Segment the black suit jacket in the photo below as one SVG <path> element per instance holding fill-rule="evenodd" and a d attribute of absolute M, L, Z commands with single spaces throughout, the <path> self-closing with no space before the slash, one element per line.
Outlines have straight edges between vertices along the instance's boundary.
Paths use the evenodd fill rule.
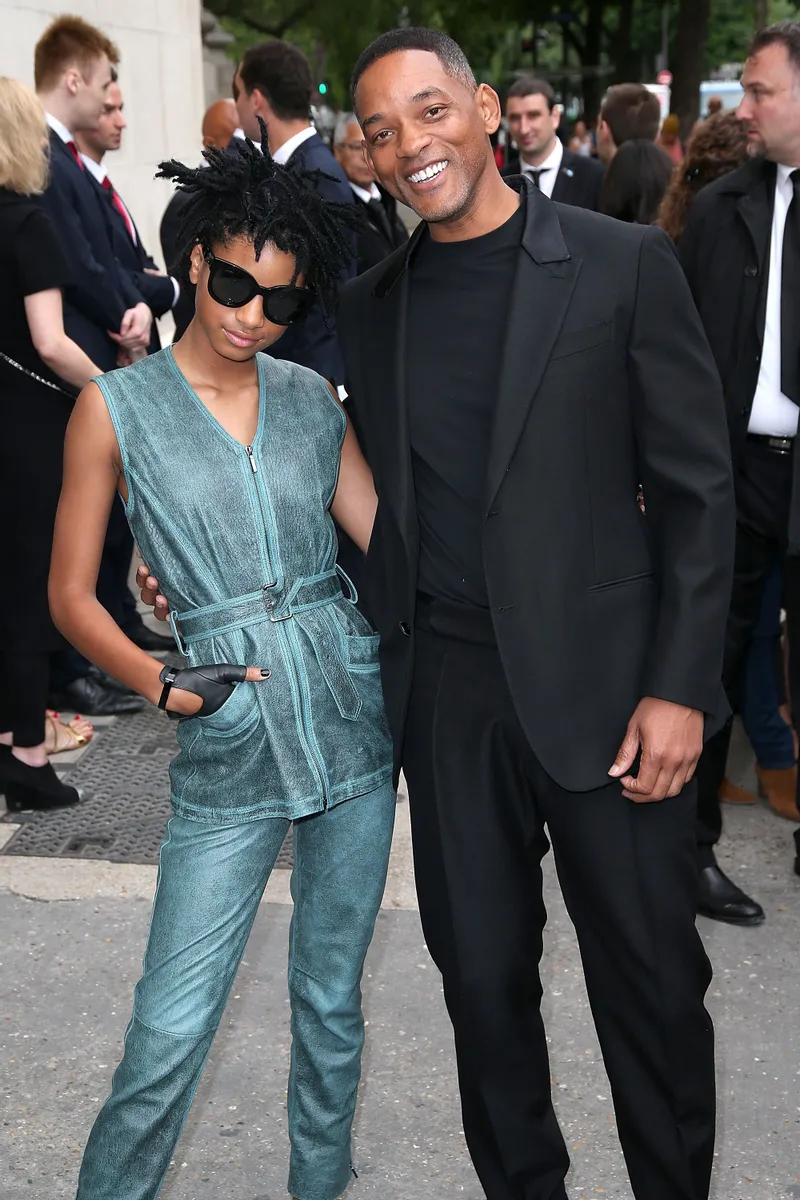
<path fill-rule="evenodd" d="M 145 268 L 158 269 L 156 263 L 144 248 L 138 228 L 135 224 L 136 242 L 131 239 L 126 223 L 114 205 L 110 194 L 90 175 L 92 183 L 100 195 L 101 202 L 108 207 L 113 246 L 116 259 L 120 266 L 129 276 L 156 318 L 164 315 L 173 308 L 174 290 L 171 279 L 145 274 Z M 149 352 L 153 353 L 161 347 L 157 326 L 153 321 Z"/>
<path fill-rule="evenodd" d="M 393 251 L 406 244 L 409 234 L 403 222 L 397 213 L 397 202 L 384 188 L 379 186 L 383 211 L 383 216 L 353 192 L 353 197 L 364 217 L 363 227 L 358 236 L 358 275 L 383 261 Z"/>
<path fill-rule="evenodd" d="M 319 306 L 314 306 L 305 322 L 290 327 L 269 352 L 276 358 L 289 360 L 312 369 L 331 382 L 341 384 L 344 379 L 344 368 L 333 318 L 327 327 Z M 355 197 L 343 172 L 332 153 L 316 133 L 298 147 L 286 164 L 288 168 L 322 171 L 333 179 L 320 178 L 318 185 L 319 190 L 326 199 L 340 203 L 355 204 Z M 354 242 L 353 260 L 343 277 L 343 282 L 356 274 L 356 251 Z"/>
<path fill-rule="evenodd" d="M 775 164 L 760 159 L 751 161 L 703 189 L 695 199 L 677 250 L 703 323 L 723 383 L 734 464 L 742 453 L 759 373 L 763 340 L 776 170 Z"/>
<path fill-rule="evenodd" d="M 87 171 L 81 169 L 58 135 L 50 130 L 50 182 L 40 201 L 57 229 L 69 266 L 72 283 L 64 292 L 64 329 L 103 371 L 116 367 L 117 346 L 107 335 L 108 330 L 118 330 L 125 311 L 144 299 L 127 272 L 120 265 L 115 255 L 113 232 L 104 195 Z"/>
<path fill-rule="evenodd" d="M 720 678 L 733 563 L 734 503 L 725 416 L 718 375 L 680 267 L 665 233 L 550 202 L 527 181 L 520 181 L 527 216 L 510 305 L 488 464 L 482 548 L 493 624 L 515 706 L 532 748 L 546 771 L 565 789 L 580 791 L 602 787 L 637 702 L 648 694 L 717 715 L 708 730 L 726 713 Z M 384 692 L 400 768 L 407 699 L 411 676 L 418 550 L 405 389 L 406 331 L 410 263 L 424 226 L 403 250 L 345 287 L 341 300 L 339 329 L 348 370 L 347 384 L 380 500 L 365 573 L 369 608 L 380 632 Z M 643 516 L 635 498 L 642 483 L 648 514 Z"/>
<path fill-rule="evenodd" d="M 565 147 L 561 164 L 552 194 L 552 201 L 595 211 L 599 210 L 605 167 L 597 160 L 576 154 Z M 506 167 L 501 170 L 501 175 L 507 179 L 521 174 L 520 158 L 517 154 L 511 159 Z"/>

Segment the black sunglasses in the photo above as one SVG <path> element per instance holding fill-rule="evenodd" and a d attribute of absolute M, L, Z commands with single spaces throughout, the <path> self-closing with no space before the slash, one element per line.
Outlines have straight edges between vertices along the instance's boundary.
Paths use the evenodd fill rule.
<path fill-rule="evenodd" d="M 264 288 L 259 285 L 252 275 L 238 266 L 219 258 L 204 249 L 204 258 L 209 267 L 208 290 L 213 300 L 226 307 L 239 308 L 248 304 L 259 294 L 262 298 L 264 314 L 272 324 L 287 326 L 305 317 L 314 301 L 314 294 L 310 289 L 286 285 Z"/>

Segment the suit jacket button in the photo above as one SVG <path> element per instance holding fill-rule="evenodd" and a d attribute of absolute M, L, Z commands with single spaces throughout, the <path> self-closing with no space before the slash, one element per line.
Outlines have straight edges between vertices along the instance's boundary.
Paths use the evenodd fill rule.
<path fill-rule="evenodd" d="M 754 265 L 748 265 L 745 269 L 745 275 L 749 277 L 753 277 L 757 276 L 758 272 L 758 267 Z"/>
<path fill-rule="evenodd" d="M 399 625 L 400 630 L 403 636 L 407 637 L 411 637 L 411 630 L 410 625 L 407 621 L 402 621 Z"/>

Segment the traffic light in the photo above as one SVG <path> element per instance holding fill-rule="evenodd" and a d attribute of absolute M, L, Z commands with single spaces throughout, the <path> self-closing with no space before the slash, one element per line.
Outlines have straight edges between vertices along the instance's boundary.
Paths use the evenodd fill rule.
<path fill-rule="evenodd" d="M 323 96 L 327 94 L 328 90 L 328 86 L 325 82 L 321 82 L 318 87 L 319 94 Z"/>

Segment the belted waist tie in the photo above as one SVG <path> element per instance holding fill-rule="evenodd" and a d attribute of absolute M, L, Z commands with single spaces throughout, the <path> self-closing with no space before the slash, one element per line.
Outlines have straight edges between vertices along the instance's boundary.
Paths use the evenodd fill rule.
<path fill-rule="evenodd" d="M 169 623 L 179 651 L 186 657 L 192 644 L 239 629 L 265 622 L 283 622 L 295 618 L 309 636 L 319 665 L 342 716 L 354 720 L 360 715 L 362 702 L 342 657 L 342 643 L 328 620 L 314 619 L 314 610 L 330 605 L 344 596 L 342 582 L 346 584 L 351 602 L 355 603 L 358 597 L 355 587 L 345 572 L 338 566 L 334 569 L 318 576 L 297 578 L 287 589 L 278 589 L 277 584 L 267 585 L 255 592 L 180 613 L 175 610 L 170 611 Z"/>

